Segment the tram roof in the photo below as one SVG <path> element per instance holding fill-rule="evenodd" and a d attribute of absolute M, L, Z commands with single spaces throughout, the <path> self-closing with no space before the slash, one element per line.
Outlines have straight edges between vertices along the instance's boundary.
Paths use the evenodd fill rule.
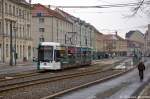
<path fill-rule="evenodd" d="M 40 42 L 40 45 L 47 46 L 45 45 L 50 46 L 48 45 L 55 46 L 60 46 L 60 43 L 52 42 Z"/>

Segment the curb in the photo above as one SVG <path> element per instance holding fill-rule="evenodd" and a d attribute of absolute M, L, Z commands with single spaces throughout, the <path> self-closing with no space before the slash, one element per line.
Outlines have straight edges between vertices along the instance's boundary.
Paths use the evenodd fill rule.
<path fill-rule="evenodd" d="M 27 63 L 25 64 L 18 64 L 10 66 L 11 65 L 7 64 L 0 65 L 0 67 L 7 67 L 5 66 L 10 67 L 15 67 L 22 66 L 26 66 L 33 65 L 33 63 Z"/>
<path fill-rule="evenodd" d="M 142 93 L 146 90 L 144 90 L 147 85 L 149 84 L 150 80 L 150 78 L 140 86 L 131 96 L 131 97 L 135 97 L 135 99 L 141 99 L 137 97 L 141 97 L 139 96 L 143 94 Z M 131 99 L 133 98 L 129 98 L 127 99 Z"/>
<path fill-rule="evenodd" d="M 145 82 L 138 88 L 137 89 L 131 96 L 131 97 L 135 97 L 135 99 L 142 99 L 140 97 L 144 92 L 147 88 L 148 84 L 149 86 L 150 78 L 147 78 L 149 79 Z M 129 98 L 127 99 L 131 99 L 133 98 Z M 143 99 L 144 99 L 144 98 L 143 97 Z"/>
<path fill-rule="evenodd" d="M 141 91 L 137 98 L 138 99 L 142 98 L 143 97 L 144 98 L 146 96 L 142 96 L 149 88 L 150 83 L 149 85 L 148 83 L 145 88 Z M 149 95 L 149 97 L 150 97 L 150 96 Z"/>

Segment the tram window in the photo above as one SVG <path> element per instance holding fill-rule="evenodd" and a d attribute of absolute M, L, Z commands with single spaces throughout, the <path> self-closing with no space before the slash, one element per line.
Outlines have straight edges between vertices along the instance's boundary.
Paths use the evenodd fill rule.
<path fill-rule="evenodd" d="M 52 61 L 53 57 L 52 59 L 53 55 L 53 49 L 52 51 L 53 47 L 49 46 L 41 46 L 38 50 L 38 59 L 39 61 L 43 61 L 47 62 Z"/>
<path fill-rule="evenodd" d="M 55 50 L 55 61 L 57 62 L 62 60 L 66 58 L 65 54 L 66 54 L 65 50 Z"/>
<path fill-rule="evenodd" d="M 55 60 L 56 62 L 60 61 L 61 57 L 60 50 L 55 50 Z"/>

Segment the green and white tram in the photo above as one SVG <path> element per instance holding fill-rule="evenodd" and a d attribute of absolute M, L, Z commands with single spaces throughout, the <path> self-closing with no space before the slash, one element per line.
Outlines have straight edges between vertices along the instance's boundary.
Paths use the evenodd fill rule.
<path fill-rule="evenodd" d="M 59 70 L 61 69 L 74 67 L 86 65 L 90 65 L 92 62 L 92 57 L 91 48 L 84 47 L 84 48 L 72 46 L 66 46 L 59 44 L 61 43 L 49 42 L 41 42 L 38 47 L 38 60 L 37 69 L 40 70 Z"/>

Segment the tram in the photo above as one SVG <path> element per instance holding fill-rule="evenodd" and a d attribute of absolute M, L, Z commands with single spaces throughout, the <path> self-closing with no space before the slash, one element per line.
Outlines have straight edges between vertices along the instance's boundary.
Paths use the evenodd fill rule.
<path fill-rule="evenodd" d="M 91 65 L 92 61 L 92 52 L 91 48 L 85 47 L 68 46 L 65 46 L 59 43 L 51 42 L 41 42 L 38 47 L 38 58 L 37 69 L 40 70 L 58 70 L 68 68 L 74 67 L 87 65 Z"/>

